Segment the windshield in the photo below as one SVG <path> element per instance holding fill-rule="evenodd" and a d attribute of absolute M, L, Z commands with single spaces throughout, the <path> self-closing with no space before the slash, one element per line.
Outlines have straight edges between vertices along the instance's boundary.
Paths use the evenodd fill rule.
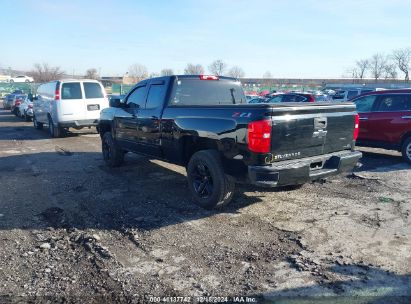
<path fill-rule="evenodd" d="M 232 80 L 203 80 L 192 78 L 183 78 L 177 80 L 175 84 L 170 105 L 215 105 L 242 104 L 247 102 L 242 88 L 240 82 Z"/>

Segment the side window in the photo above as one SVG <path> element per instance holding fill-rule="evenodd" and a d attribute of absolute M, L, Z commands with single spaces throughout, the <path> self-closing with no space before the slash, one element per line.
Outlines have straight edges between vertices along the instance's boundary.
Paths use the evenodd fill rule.
<path fill-rule="evenodd" d="M 296 102 L 306 102 L 307 100 L 307 98 L 303 96 L 296 95 L 295 98 Z"/>
<path fill-rule="evenodd" d="M 82 99 L 82 96 L 80 84 L 81 83 L 75 82 L 71 83 L 63 83 L 62 87 L 61 98 L 64 99 Z M 51 88 L 52 87 L 55 86 L 55 83 L 50 83 Z"/>
<path fill-rule="evenodd" d="M 402 95 L 398 94 L 400 95 L 393 95 L 383 96 L 380 101 L 378 108 L 379 113 L 380 112 L 390 112 L 401 111 L 405 111 L 408 109 L 407 104 L 408 104 L 407 99 L 407 95 Z"/>
<path fill-rule="evenodd" d="M 166 87 L 164 84 L 160 85 L 154 84 L 156 85 L 151 85 L 149 91 L 146 104 L 146 108 L 148 109 L 152 109 L 160 107 L 163 104 L 166 93 Z"/>
<path fill-rule="evenodd" d="M 130 108 L 144 108 L 145 102 L 146 91 L 147 87 L 146 86 L 143 86 L 136 88 L 129 96 L 127 99 L 127 104 L 128 104 Z"/>
<path fill-rule="evenodd" d="M 348 91 L 347 95 L 347 99 L 349 100 L 357 96 L 358 95 L 358 91 Z"/>
<path fill-rule="evenodd" d="M 361 113 L 371 112 L 372 108 L 377 97 L 376 95 L 368 95 L 370 96 L 365 96 L 358 99 L 354 101 L 358 112 Z"/>
<path fill-rule="evenodd" d="M 304 97 L 297 95 L 292 94 L 290 95 L 285 95 L 282 101 L 283 102 L 302 102 L 306 99 Z"/>
<path fill-rule="evenodd" d="M 284 95 L 278 95 L 276 96 L 275 96 L 269 100 L 268 101 L 269 103 L 273 103 L 282 102 L 283 96 Z"/>

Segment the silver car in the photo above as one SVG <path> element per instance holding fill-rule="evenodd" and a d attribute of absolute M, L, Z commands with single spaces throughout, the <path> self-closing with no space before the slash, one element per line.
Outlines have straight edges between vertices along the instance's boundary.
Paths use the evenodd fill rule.
<path fill-rule="evenodd" d="M 33 117 L 33 104 L 32 99 L 31 101 L 27 95 L 25 98 L 18 108 L 18 116 L 23 118 L 27 121 L 31 121 Z"/>

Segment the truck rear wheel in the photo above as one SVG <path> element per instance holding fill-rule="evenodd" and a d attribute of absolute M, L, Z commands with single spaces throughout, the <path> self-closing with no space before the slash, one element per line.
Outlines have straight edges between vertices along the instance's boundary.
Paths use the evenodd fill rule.
<path fill-rule="evenodd" d="M 234 194 L 235 184 L 233 178 L 225 174 L 219 153 L 214 150 L 205 150 L 194 153 L 190 160 L 187 167 L 187 171 L 188 185 L 196 204 L 206 209 L 219 208 L 228 204 L 231 200 Z"/>
<path fill-rule="evenodd" d="M 102 151 L 104 160 L 107 166 L 111 167 L 115 167 L 119 166 L 123 163 L 124 159 L 124 151 L 118 147 L 117 143 L 115 141 L 112 136 L 111 132 L 105 132 L 102 138 Z"/>
<path fill-rule="evenodd" d="M 41 130 L 43 127 L 43 123 L 38 122 L 35 115 L 34 117 L 33 115 L 33 124 L 35 129 Z"/>
<path fill-rule="evenodd" d="M 404 160 L 411 164 L 411 137 L 409 137 L 405 139 L 403 143 L 401 153 L 402 151 L 402 155 L 404 159 Z"/>
<path fill-rule="evenodd" d="M 51 117 L 50 116 L 48 121 L 49 129 L 50 136 L 54 138 L 58 138 L 62 136 L 62 128 L 58 126 L 57 127 L 55 126 L 54 125 L 53 121 Z"/>

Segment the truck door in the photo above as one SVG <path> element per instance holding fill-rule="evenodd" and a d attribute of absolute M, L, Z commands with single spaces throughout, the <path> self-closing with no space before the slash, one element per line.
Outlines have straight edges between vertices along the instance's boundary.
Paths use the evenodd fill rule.
<path fill-rule="evenodd" d="M 138 127 L 137 134 L 139 141 L 137 149 L 142 153 L 159 157 L 161 157 L 161 118 L 168 87 L 168 79 L 158 79 L 150 81 L 146 103 L 144 108 L 139 111 Z"/>
<path fill-rule="evenodd" d="M 144 108 L 147 92 L 147 84 L 142 84 L 134 89 L 127 97 L 126 102 L 126 107 L 117 113 L 115 119 L 116 128 L 116 132 L 115 136 L 116 140 L 121 141 L 124 146 L 133 151 L 138 151 L 138 146 L 140 139 L 138 132 L 139 119 L 140 111 Z"/>

